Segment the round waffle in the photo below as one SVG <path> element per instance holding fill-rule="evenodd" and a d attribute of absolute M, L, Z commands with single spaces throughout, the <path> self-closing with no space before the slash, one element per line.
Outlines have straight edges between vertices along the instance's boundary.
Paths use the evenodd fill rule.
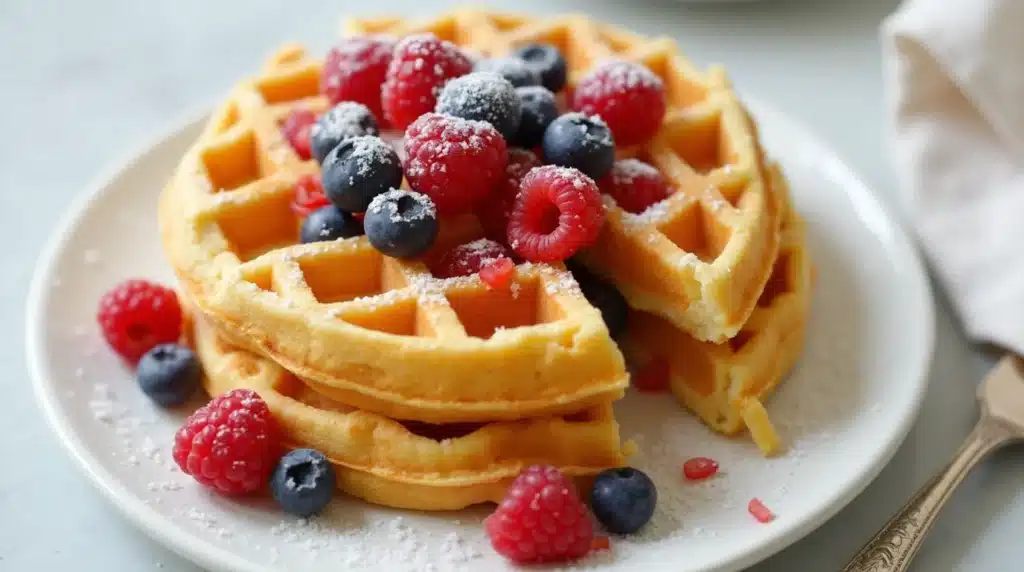
<path fill-rule="evenodd" d="M 506 422 L 442 424 L 400 422 L 329 399 L 271 360 L 235 347 L 223 340 L 202 316 L 193 315 L 192 341 L 205 372 L 204 386 L 211 396 L 237 388 L 253 389 L 266 401 L 292 447 L 313 447 L 326 455 L 336 467 L 339 487 L 349 494 L 376 504 L 402 508 L 428 510 L 453 510 L 480 503 L 500 501 L 512 480 L 523 468 L 541 459 L 571 476 L 583 478 L 626 462 L 610 403 L 605 403 L 568 415 Z"/>

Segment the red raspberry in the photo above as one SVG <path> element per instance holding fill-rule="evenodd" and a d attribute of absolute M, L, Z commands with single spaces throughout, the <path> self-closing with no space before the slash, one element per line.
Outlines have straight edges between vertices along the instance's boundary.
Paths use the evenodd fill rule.
<path fill-rule="evenodd" d="M 486 239 L 480 239 L 457 246 L 442 257 L 433 273 L 437 278 L 447 278 L 459 276 L 468 276 L 478 272 L 486 265 L 503 258 L 510 259 L 512 255 L 505 246 L 492 240 Z"/>
<path fill-rule="evenodd" d="M 534 465 L 523 471 L 513 482 L 500 505 L 485 521 L 485 528 L 495 551 L 516 563 L 542 563 L 574 560 L 586 555 L 590 551 L 594 535 L 593 524 L 587 508 L 580 500 L 571 481 L 554 467 Z"/>
<path fill-rule="evenodd" d="M 381 91 L 396 42 L 393 38 L 377 35 L 349 37 L 343 40 L 328 52 L 322 71 L 320 89 L 333 105 L 343 101 L 352 101 L 364 104 L 379 121 L 383 120 L 381 97 Z"/>
<path fill-rule="evenodd" d="M 507 241 L 508 220 L 523 178 L 532 168 L 541 166 L 541 162 L 534 153 L 523 149 L 513 148 L 508 150 L 508 160 L 505 170 L 505 176 L 500 178 L 497 184 L 491 192 L 487 200 L 480 203 L 476 211 L 481 225 L 488 237 L 501 242 Z"/>
<path fill-rule="evenodd" d="M 718 472 L 719 465 L 715 460 L 704 457 L 694 457 L 686 461 L 683 465 L 683 474 L 687 480 L 701 480 L 709 478 Z"/>
<path fill-rule="evenodd" d="M 515 263 L 509 258 L 501 258 L 484 264 L 479 271 L 479 275 L 482 281 L 491 289 L 503 289 L 509 285 L 515 274 Z"/>
<path fill-rule="evenodd" d="M 588 177 L 576 169 L 549 165 L 532 169 L 524 178 L 511 213 L 508 229 L 508 240 L 516 254 L 527 260 L 537 262 L 553 262 L 566 260 L 579 250 L 592 244 L 596 241 L 604 221 L 605 213 L 597 185 Z"/>
<path fill-rule="evenodd" d="M 449 215 L 472 210 L 477 203 L 487 195 L 501 176 L 507 164 L 506 142 L 490 123 L 465 119 L 427 112 L 406 129 L 404 148 L 406 154 L 403 163 L 405 176 L 413 189 L 430 197 L 441 215 Z"/>
<path fill-rule="evenodd" d="M 119 284 L 100 297 L 97 316 L 104 338 L 111 348 L 130 364 L 135 365 L 146 352 L 159 344 L 177 342 L 181 336 L 182 312 L 175 291 L 142 279 L 130 279 Z"/>
<path fill-rule="evenodd" d="M 281 127 L 281 131 L 283 135 L 302 160 L 309 160 L 311 156 L 310 132 L 311 128 L 318 118 L 312 111 L 302 108 L 297 108 L 290 113 L 285 119 Z"/>
<path fill-rule="evenodd" d="M 174 437 L 173 457 L 180 469 L 202 484 L 226 495 L 238 495 L 258 491 L 265 486 L 281 454 L 281 439 L 276 423 L 263 399 L 254 391 L 247 389 L 235 389 L 215 398 L 192 414 Z"/>
<path fill-rule="evenodd" d="M 619 60 L 612 60 L 601 64 L 583 77 L 577 85 L 572 97 L 572 109 L 591 115 L 599 115 L 611 129 L 617 145 L 626 146 L 641 143 L 649 139 L 657 132 L 666 111 L 666 96 L 663 81 L 646 67 L 640 64 Z"/>
<path fill-rule="evenodd" d="M 650 206 L 662 200 L 671 194 L 671 188 L 666 178 L 654 167 L 636 159 L 623 159 L 615 162 L 611 171 L 599 181 L 599 186 L 602 191 L 614 198 L 618 206 L 628 212 L 638 214 L 643 212 Z"/>
<path fill-rule="evenodd" d="M 308 174 L 300 177 L 294 186 L 294 195 L 290 208 L 297 217 L 304 218 L 314 211 L 330 204 L 329 199 L 325 196 L 319 175 Z"/>
<path fill-rule="evenodd" d="M 388 67 L 381 94 L 383 110 L 386 117 L 396 129 L 405 129 L 422 115 L 433 110 L 440 90 L 448 80 L 467 74 L 472 70 L 473 65 L 469 57 L 452 43 L 438 39 L 435 35 L 428 33 L 411 35 L 402 39 L 395 48 L 392 59 Z"/>

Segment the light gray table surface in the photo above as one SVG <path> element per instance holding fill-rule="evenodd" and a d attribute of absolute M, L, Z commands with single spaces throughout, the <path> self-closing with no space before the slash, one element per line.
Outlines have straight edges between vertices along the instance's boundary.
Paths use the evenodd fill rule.
<path fill-rule="evenodd" d="M 37 255 L 67 204 L 100 172 L 179 117 L 214 100 L 280 42 L 297 38 L 319 51 L 329 44 L 342 13 L 438 11 L 449 2 L 383 0 L 330 2 L 89 0 L 85 1 L 3 0 L 0 4 L 0 192 L 6 279 L 0 282 L 0 361 L 4 366 L 0 420 L 0 571 L 193 571 L 197 569 L 140 533 L 97 493 L 66 456 L 33 401 L 24 355 L 24 300 Z M 543 12 L 582 10 L 645 33 L 672 34 L 698 63 L 724 62 L 738 86 L 805 122 L 839 151 L 897 213 L 897 188 L 888 150 L 877 25 L 896 5 L 895 0 L 814 0 L 692 5 L 644 0 L 511 0 L 491 4 L 517 10 Z M 973 388 L 990 360 L 966 343 L 943 301 L 939 300 L 937 348 L 929 391 L 918 422 L 893 461 L 864 493 L 824 527 L 752 570 L 837 571 L 857 548 L 915 489 L 948 460 L 975 418 Z M 1012 451 L 999 454 L 970 476 L 937 525 L 912 570 L 1020 571 L 1024 548 L 1015 534 L 1024 528 L 1024 457 Z"/>

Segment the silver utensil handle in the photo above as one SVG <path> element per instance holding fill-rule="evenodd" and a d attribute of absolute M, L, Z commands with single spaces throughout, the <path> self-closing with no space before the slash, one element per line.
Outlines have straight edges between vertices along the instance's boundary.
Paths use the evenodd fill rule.
<path fill-rule="evenodd" d="M 922 487 L 906 505 L 858 552 L 842 572 L 902 572 L 907 570 L 912 559 L 952 493 L 975 465 L 992 451 L 1017 437 L 1015 431 L 1003 423 L 986 415 L 976 425 L 949 465 Z"/>

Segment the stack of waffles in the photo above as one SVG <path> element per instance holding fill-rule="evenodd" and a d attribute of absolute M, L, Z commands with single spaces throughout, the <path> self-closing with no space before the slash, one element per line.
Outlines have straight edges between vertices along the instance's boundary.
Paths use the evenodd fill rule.
<path fill-rule="evenodd" d="M 281 134 L 280 123 L 297 107 L 323 113 L 330 105 L 319 91 L 322 64 L 297 46 L 286 46 L 272 57 L 258 76 L 241 82 L 210 117 L 197 141 L 188 149 L 161 195 L 159 215 L 163 243 L 191 317 L 193 341 L 206 372 L 206 389 L 212 396 L 240 386 L 256 390 L 265 398 L 293 445 L 320 449 L 335 463 L 341 489 L 373 503 L 413 509 L 454 509 L 501 498 L 510 482 L 526 465 L 542 462 L 580 479 L 626 463 L 631 444 L 621 442 L 612 406 L 629 388 L 629 369 L 663 365 L 675 396 L 712 428 L 728 435 L 747 428 L 766 454 L 779 447 L 761 400 L 786 374 L 799 354 L 809 298 L 809 268 L 801 222 L 789 203 L 787 184 L 778 167 L 765 161 L 754 126 L 720 69 L 701 74 L 682 56 L 671 40 L 647 38 L 578 16 L 534 18 L 468 10 L 421 22 L 392 18 L 348 21 L 344 33 L 405 35 L 427 31 L 477 54 L 501 55 L 524 43 L 545 42 L 559 47 L 570 65 L 569 89 L 595 63 L 612 56 L 641 62 L 664 80 L 670 105 L 659 133 L 642 147 L 617 149 L 619 157 L 637 157 L 656 166 L 675 184 L 675 194 L 636 216 L 607 203 L 607 221 L 597 243 L 578 256 L 583 264 L 619 289 L 633 308 L 627 333 L 617 342 L 562 264 L 518 264 L 510 289 L 490 289 L 476 276 L 436 279 L 422 261 L 393 259 L 372 248 L 365 236 L 300 245 L 299 220 L 289 207 L 298 178 L 319 171 L 315 161 L 302 161 Z M 443 221 L 434 249 L 440 252 L 484 235 L 471 215 Z"/>

